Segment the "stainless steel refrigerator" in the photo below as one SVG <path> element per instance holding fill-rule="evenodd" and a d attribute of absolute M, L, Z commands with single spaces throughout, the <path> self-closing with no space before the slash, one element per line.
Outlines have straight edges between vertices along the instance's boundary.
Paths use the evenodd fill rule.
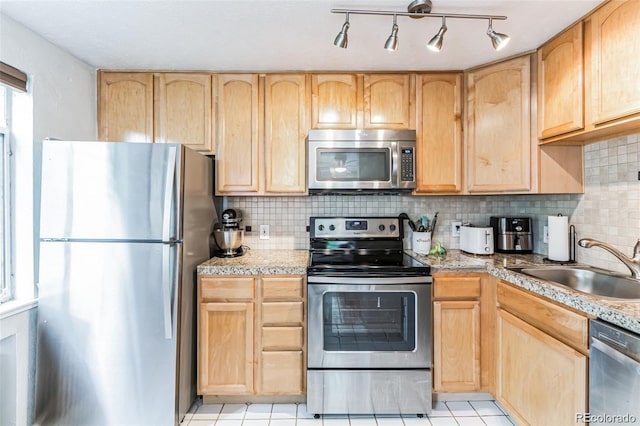
<path fill-rule="evenodd" d="M 209 238 L 216 215 L 213 198 L 213 160 L 176 144 L 81 142 L 46 140 L 42 144 L 40 187 L 38 263 L 38 320 L 35 423 L 43 425 L 169 425 L 179 423 L 195 398 L 195 271 L 197 264 L 209 258 Z"/>

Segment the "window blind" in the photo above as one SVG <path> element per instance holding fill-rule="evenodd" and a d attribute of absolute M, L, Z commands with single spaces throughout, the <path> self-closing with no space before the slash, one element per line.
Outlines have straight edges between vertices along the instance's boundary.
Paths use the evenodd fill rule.
<path fill-rule="evenodd" d="M 27 75 L 23 72 L 3 62 L 0 62 L 0 82 L 10 86 L 16 89 L 26 92 L 27 79 Z"/>

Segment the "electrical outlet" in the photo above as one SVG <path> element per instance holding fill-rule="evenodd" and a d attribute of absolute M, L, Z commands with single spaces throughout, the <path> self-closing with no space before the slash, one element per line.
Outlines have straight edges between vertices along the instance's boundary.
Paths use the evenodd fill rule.
<path fill-rule="evenodd" d="M 260 239 L 265 239 L 265 240 L 270 238 L 269 233 L 269 225 L 260 225 Z"/>
<path fill-rule="evenodd" d="M 549 240 L 548 226 L 544 226 L 543 229 L 543 242 L 548 244 Z"/>
<path fill-rule="evenodd" d="M 462 225 L 462 222 L 452 222 L 451 225 L 451 236 L 454 237 L 459 237 L 460 235 L 460 229 Z"/>

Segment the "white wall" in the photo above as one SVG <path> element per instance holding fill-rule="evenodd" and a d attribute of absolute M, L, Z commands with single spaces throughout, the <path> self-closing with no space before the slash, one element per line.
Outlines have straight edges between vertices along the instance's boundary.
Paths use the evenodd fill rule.
<path fill-rule="evenodd" d="M 15 223 L 14 248 L 16 253 L 15 274 L 17 297 L 22 300 L 33 298 L 35 245 L 34 220 L 33 212 L 37 207 L 34 185 L 34 174 L 38 168 L 37 160 L 40 141 L 46 137 L 65 139 L 94 140 L 97 136 L 96 99 L 96 70 L 4 15 L 0 14 L 0 60 L 25 72 L 29 76 L 28 93 L 15 96 L 13 108 L 12 138 L 15 163 L 14 212 Z M 0 387 L 14 387 L 16 413 L 2 413 L 0 424 L 23 423 L 24 419 L 30 419 L 33 399 L 33 385 L 34 357 L 33 344 L 35 337 L 33 317 L 22 312 L 15 315 L 6 315 L 10 304 L 1 305 L 0 326 L 3 331 L 11 329 L 16 333 L 1 337 L 8 346 L 16 344 L 16 351 L 9 353 L 29 354 L 29 357 L 16 358 L 15 377 L 3 373 L 0 379 Z"/>

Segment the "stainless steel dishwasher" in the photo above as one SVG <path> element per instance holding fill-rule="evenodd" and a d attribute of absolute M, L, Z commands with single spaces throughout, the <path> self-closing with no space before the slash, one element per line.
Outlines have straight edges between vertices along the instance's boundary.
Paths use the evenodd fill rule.
<path fill-rule="evenodd" d="M 589 412 L 590 424 L 622 424 L 627 423 L 634 424 L 640 421 L 640 335 L 605 322 L 600 320 L 592 320 L 590 330 L 589 395 Z"/>

